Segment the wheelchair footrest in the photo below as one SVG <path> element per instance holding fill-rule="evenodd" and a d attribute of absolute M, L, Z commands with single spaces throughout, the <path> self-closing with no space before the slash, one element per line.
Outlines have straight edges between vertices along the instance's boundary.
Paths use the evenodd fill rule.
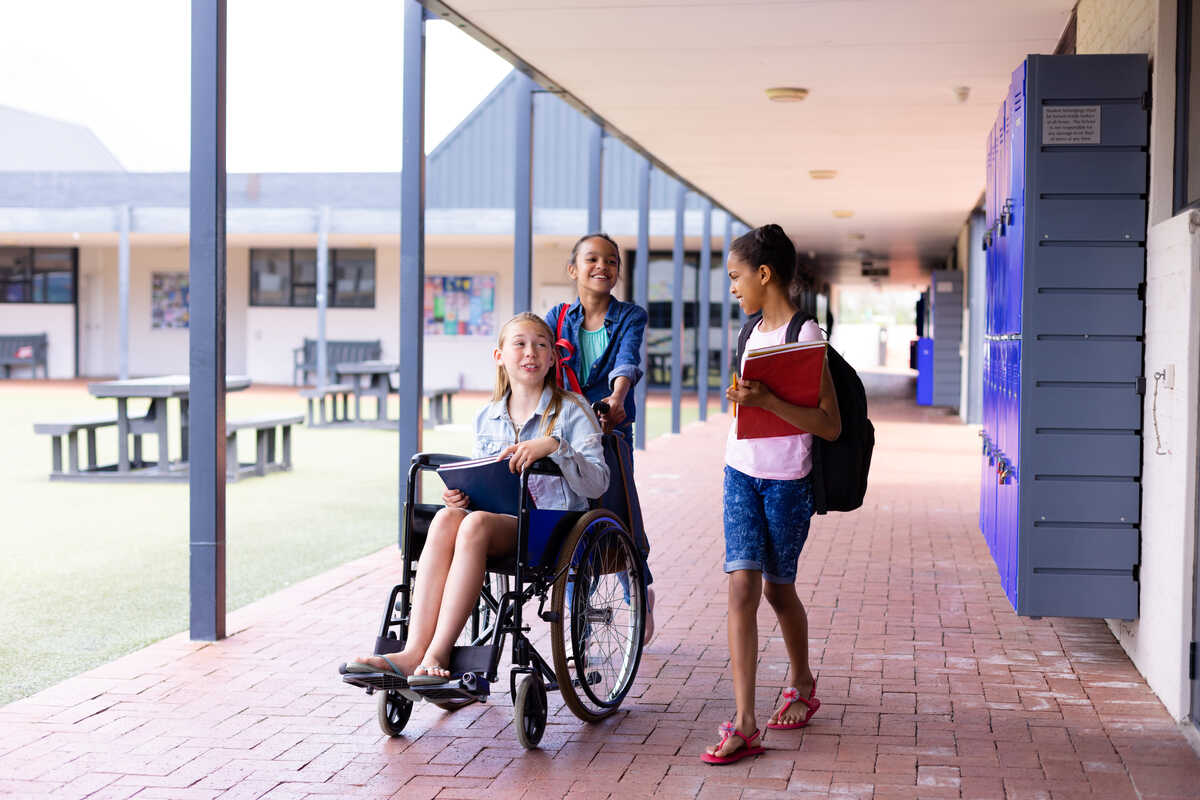
<path fill-rule="evenodd" d="M 439 705 L 456 704 L 463 702 L 485 701 L 490 693 L 490 684 L 483 675 L 473 672 L 466 672 L 443 683 L 423 686 L 411 686 L 409 690 L 424 699 Z"/>

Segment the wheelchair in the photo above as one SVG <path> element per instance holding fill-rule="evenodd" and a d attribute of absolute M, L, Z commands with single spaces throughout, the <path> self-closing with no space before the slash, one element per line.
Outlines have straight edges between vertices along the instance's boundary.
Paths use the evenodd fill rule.
<path fill-rule="evenodd" d="M 480 597 L 452 653 L 448 682 L 432 686 L 409 686 L 402 677 L 385 673 L 345 673 L 341 680 L 377 695 L 378 723 L 385 734 L 398 737 L 409 720 L 415 702 L 428 701 L 448 711 L 488 699 L 491 685 L 497 681 L 502 655 L 509 646 L 511 666 L 509 680 L 516 734 L 524 748 L 536 748 L 545 730 L 549 709 L 547 692 L 560 691 L 567 707 L 581 720 L 594 723 L 616 712 L 633 684 L 641 658 L 646 609 L 644 554 L 636 542 L 645 542 L 627 446 L 611 433 L 604 435 L 605 456 L 610 469 L 610 489 L 586 511 L 537 510 L 529 500 L 528 482 L 531 475 L 562 475 L 550 459 L 539 460 L 521 473 L 516 552 L 500 559 L 489 559 Z M 447 454 L 419 453 L 412 458 L 408 476 L 401 547 L 404 576 L 389 595 L 373 652 L 383 654 L 401 651 L 407 636 L 412 588 L 419 575 L 416 565 L 434 515 L 443 506 L 416 502 L 416 488 L 420 474 L 467 458 Z M 549 624 L 550 654 L 548 660 L 532 643 L 524 606 L 537 598 L 537 617 Z"/>

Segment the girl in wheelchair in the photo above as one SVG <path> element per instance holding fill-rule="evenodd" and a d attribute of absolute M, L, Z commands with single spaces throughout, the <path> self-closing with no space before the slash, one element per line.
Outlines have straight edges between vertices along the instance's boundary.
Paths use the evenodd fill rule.
<path fill-rule="evenodd" d="M 520 313 L 502 326 L 493 356 L 498 368 L 492 400 L 476 417 L 474 457 L 509 458 L 509 468 L 517 474 L 543 457 L 552 460 L 563 476 L 530 475 L 529 488 L 538 509 L 587 510 L 589 498 L 601 497 L 609 484 L 609 470 L 604 457 L 600 425 L 583 398 L 559 388 L 555 380 L 553 336 L 549 326 L 535 314 Z M 405 678 L 409 686 L 434 686 L 449 681 L 451 651 L 480 595 L 487 559 L 513 553 L 517 539 L 517 518 L 510 515 L 468 510 L 469 500 L 461 491 L 447 490 L 443 495 L 444 506 L 432 520 L 419 561 L 419 579 L 415 582 L 407 639 L 401 652 L 360 658 L 343 666 L 345 673 L 385 673 Z"/>

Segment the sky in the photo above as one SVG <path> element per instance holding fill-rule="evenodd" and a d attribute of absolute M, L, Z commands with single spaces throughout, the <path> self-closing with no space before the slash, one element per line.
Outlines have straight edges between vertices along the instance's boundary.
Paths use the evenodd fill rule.
<path fill-rule="evenodd" d="M 228 0 L 227 38 L 227 167 L 228 172 L 399 171 L 401 164 L 403 2 L 387 0 Z M 0 104 L 90 126 L 128 171 L 188 171 L 189 154 L 190 4 L 187 0 L 0 0 L 6 35 L 0 54 Z M 434 21 L 426 25 L 426 151 L 431 150 L 509 72 L 509 64 L 450 24 Z"/>

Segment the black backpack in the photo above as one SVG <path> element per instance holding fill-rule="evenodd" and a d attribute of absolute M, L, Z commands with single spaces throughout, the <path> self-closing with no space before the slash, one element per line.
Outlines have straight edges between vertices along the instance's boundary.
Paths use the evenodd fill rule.
<path fill-rule="evenodd" d="M 835 349 L 827 346 L 828 362 L 838 401 L 842 430 L 838 439 L 832 442 L 813 436 L 812 475 L 814 510 L 818 515 L 831 511 L 851 511 L 862 506 L 867 486 L 869 468 L 875 440 L 874 427 L 867 415 L 867 402 L 863 384 L 856 372 Z M 747 340 L 762 315 L 753 315 L 740 331 L 735 366 L 740 367 Z M 815 318 L 803 312 L 797 312 L 788 325 L 785 338 L 787 343 L 796 342 L 804 323 Z"/>

